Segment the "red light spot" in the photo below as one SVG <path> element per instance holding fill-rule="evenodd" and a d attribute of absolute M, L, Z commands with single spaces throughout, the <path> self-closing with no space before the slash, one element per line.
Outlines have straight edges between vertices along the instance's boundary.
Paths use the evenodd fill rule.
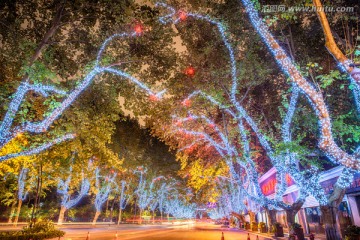
<path fill-rule="evenodd" d="M 157 101 L 158 99 L 158 97 L 156 95 L 152 94 L 153 95 L 149 95 L 151 96 L 149 97 L 151 101 Z"/>
<path fill-rule="evenodd" d="M 185 19 L 186 21 L 187 16 L 186 12 L 182 11 L 181 12 L 180 10 L 179 15 L 180 20 L 184 21 Z"/>
<path fill-rule="evenodd" d="M 209 128 L 214 128 L 216 126 L 213 124 L 208 124 Z"/>
<path fill-rule="evenodd" d="M 134 29 L 137 34 L 141 34 L 143 31 L 143 27 L 139 24 L 137 25 L 136 25 Z"/>
<path fill-rule="evenodd" d="M 182 105 L 186 107 L 190 107 L 191 105 L 191 100 L 187 99 L 185 99 L 182 103 Z"/>
<path fill-rule="evenodd" d="M 290 175 L 288 174 L 286 174 L 286 181 L 288 186 L 292 185 L 292 179 Z"/>
<path fill-rule="evenodd" d="M 190 66 L 191 67 L 186 68 L 185 73 L 187 76 L 191 77 L 195 75 L 195 69 L 194 68 Z"/>

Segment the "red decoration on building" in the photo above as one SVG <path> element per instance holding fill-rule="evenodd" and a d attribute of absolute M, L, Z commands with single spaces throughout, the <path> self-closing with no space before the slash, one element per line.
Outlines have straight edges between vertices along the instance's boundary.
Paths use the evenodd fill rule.
<path fill-rule="evenodd" d="M 267 196 L 272 194 L 275 193 L 276 185 L 277 183 L 276 178 L 276 173 L 274 173 L 265 180 L 259 184 L 264 195 Z M 294 181 L 289 174 L 286 174 L 285 177 L 286 182 L 287 186 L 288 187 L 296 183 Z"/>
<path fill-rule="evenodd" d="M 288 174 L 287 173 L 285 177 L 286 179 L 287 186 L 290 186 L 294 184 L 294 182 L 290 175 Z"/>
<path fill-rule="evenodd" d="M 179 17 L 181 21 L 185 21 L 187 17 L 187 16 L 186 12 L 182 11 L 179 12 Z"/>
<path fill-rule="evenodd" d="M 261 188 L 262 191 L 265 196 L 271 195 L 271 194 L 275 192 L 276 183 L 277 183 L 276 179 L 274 178 L 270 179 L 265 183 L 267 184 L 262 185 Z"/>
<path fill-rule="evenodd" d="M 187 76 L 192 77 L 195 75 L 195 69 L 191 66 L 187 68 L 186 67 L 185 73 Z"/>

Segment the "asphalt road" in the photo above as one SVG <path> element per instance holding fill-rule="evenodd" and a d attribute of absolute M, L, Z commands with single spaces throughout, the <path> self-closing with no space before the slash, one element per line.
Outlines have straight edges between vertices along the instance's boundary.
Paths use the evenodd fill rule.
<path fill-rule="evenodd" d="M 234 229 L 222 228 L 219 226 L 212 224 L 206 224 L 202 223 L 200 224 L 191 224 L 175 226 L 143 226 L 135 225 L 116 227 L 99 227 L 93 228 L 85 226 L 77 227 L 65 227 L 61 229 L 66 232 L 66 236 L 60 239 L 65 240 L 86 240 L 89 232 L 89 240 L 125 240 L 129 239 L 148 240 L 222 240 L 222 231 L 224 234 L 224 240 L 247 240 L 247 233 Z M 256 240 L 256 235 L 250 235 L 251 240 Z M 267 240 L 260 236 L 259 236 L 259 240 Z"/>

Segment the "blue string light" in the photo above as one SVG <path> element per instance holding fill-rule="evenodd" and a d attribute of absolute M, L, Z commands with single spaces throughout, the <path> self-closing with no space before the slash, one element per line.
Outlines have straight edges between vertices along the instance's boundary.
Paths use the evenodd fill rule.
<path fill-rule="evenodd" d="M 81 199 L 86 195 L 87 195 L 90 188 L 90 184 L 89 180 L 83 177 L 81 182 L 80 189 L 78 192 L 77 196 L 74 198 L 70 198 L 72 197 L 70 193 L 70 185 L 72 178 L 72 165 L 69 170 L 69 174 L 65 181 L 64 180 L 59 178 L 58 181 L 58 186 L 57 193 L 58 193 L 63 196 L 62 197 L 61 206 L 65 208 L 66 210 L 70 209 L 80 202 Z"/>
<path fill-rule="evenodd" d="M 185 150 L 205 141 L 215 148 L 221 157 L 225 158 L 231 174 L 236 179 L 240 179 L 235 170 L 231 158 L 235 158 L 237 163 L 244 168 L 250 180 L 250 184 L 248 185 L 249 191 L 245 191 L 247 196 L 262 206 L 270 207 L 280 207 L 288 210 L 291 206 L 282 202 L 283 195 L 287 187 L 286 182 L 286 177 L 288 173 L 293 177 L 300 188 L 298 199 L 297 201 L 304 202 L 305 198 L 310 193 L 303 190 L 303 186 L 310 186 L 309 182 L 319 184 L 315 181 L 308 181 L 300 172 L 296 164 L 296 156 L 288 150 L 286 156 L 285 166 L 275 154 L 271 146 L 256 124 L 244 108 L 240 105 L 236 99 L 237 84 L 236 67 L 234 52 L 226 37 L 225 28 L 221 23 L 213 20 L 205 15 L 205 17 L 198 14 L 186 13 L 187 15 L 198 19 L 207 21 L 217 26 L 222 39 L 229 52 L 230 61 L 232 70 L 232 85 L 230 102 L 230 106 L 234 107 L 234 110 L 220 103 L 211 96 L 201 91 L 196 91 L 189 95 L 183 102 L 183 106 L 189 106 L 191 102 L 192 98 L 201 97 L 223 110 L 233 118 L 237 120 L 239 132 L 241 134 L 243 151 L 246 165 L 243 164 L 235 147 L 232 146 L 231 141 L 223 134 L 218 126 L 211 120 L 203 116 L 199 116 L 189 113 L 187 118 L 183 118 L 173 117 L 174 128 L 173 132 L 179 132 L 183 134 L 187 134 L 195 137 L 195 141 L 179 150 Z M 242 123 L 243 118 L 257 136 L 261 145 L 267 153 L 273 165 L 277 170 L 277 174 L 276 199 L 272 200 L 265 197 L 262 192 L 258 181 L 259 177 L 255 167 L 255 163 L 250 156 L 250 149 L 246 131 Z M 299 88 L 293 83 L 293 92 L 290 101 L 289 108 L 282 127 L 283 141 L 287 143 L 291 142 L 290 127 L 299 96 Z M 188 130 L 184 124 L 197 121 L 213 126 L 211 135 L 205 132 L 205 130 L 197 131 Z M 180 18 L 172 19 L 176 11 L 172 8 L 165 4 L 161 4 L 162 7 L 166 7 L 171 13 L 166 16 L 166 21 L 162 20 L 163 23 L 172 23 L 177 24 Z"/>
<path fill-rule="evenodd" d="M 18 134 L 26 132 L 33 133 L 42 133 L 48 130 L 55 120 L 61 116 L 62 114 L 93 81 L 96 76 L 107 72 L 123 78 L 127 79 L 144 91 L 156 100 L 161 98 L 165 91 L 165 90 L 155 93 L 139 80 L 131 75 L 121 70 L 111 67 L 106 67 L 100 66 L 101 58 L 108 45 L 116 38 L 127 38 L 137 36 L 139 35 L 136 31 L 132 33 L 115 34 L 105 40 L 101 46 L 98 52 L 94 67 L 92 69 L 85 77 L 81 83 L 72 91 L 66 94 L 67 93 L 52 86 L 40 85 L 41 84 L 33 85 L 25 82 L 20 85 L 15 93 L 3 120 L 0 126 L 0 147 L 2 147 L 11 140 L 15 138 Z M 57 108 L 56 108 L 40 122 L 32 122 L 28 121 L 19 126 L 12 128 L 14 119 L 26 95 L 30 90 L 41 94 L 45 97 L 49 96 L 49 93 L 53 93 L 66 96 L 65 98 Z M 54 144 L 44 144 L 41 148 L 37 148 L 33 150 L 28 150 L 18 153 L 10 154 L 0 157 L 0 161 L 19 156 L 25 155 L 36 154 L 60 142 L 59 140 L 67 140 L 71 139 L 76 135 L 65 135 L 65 136 L 54 141 L 51 142 Z"/>
<path fill-rule="evenodd" d="M 101 175 L 100 174 L 100 169 L 96 167 L 95 172 L 95 186 L 97 191 L 95 195 L 95 200 L 94 202 L 95 208 L 97 212 L 101 212 L 102 205 L 104 204 L 109 197 L 109 195 L 113 189 L 114 184 L 116 183 L 114 181 L 117 175 L 116 173 L 110 174 L 105 177 Z"/>
<path fill-rule="evenodd" d="M 0 162 L 13 158 L 14 158 L 22 156 L 29 156 L 37 154 L 55 145 L 68 140 L 75 138 L 76 135 L 74 134 L 67 134 L 65 135 L 50 141 L 37 147 L 32 148 L 29 150 L 21 151 L 23 152 L 9 154 L 2 156 L 0 156 Z"/>
<path fill-rule="evenodd" d="M 274 56 L 276 61 L 284 73 L 288 75 L 293 82 L 297 84 L 301 91 L 307 95 L 308 99 L 315 111 L 318 118 L 320 130 L 320 137 L 319 146 L 327 155 L 331 159 L 347 167 L 360 170 L 360 160 L 342 150 L 335 142 L 333 138 L 331 121 L 329 116 L 329 112 L 326 105 L 321 92 L 319 92 L 305 79 L 292 61 L 274 38 L 266 25 L 259 16 L 251 0 L 241 0 L 244 5 L 252 24 L 267 46 L 270 51 Z"/>
<path fill-rule="evenodd" d="M 25 185 L 28 171 L 30 170 L 26 168 L 22 168 L 18 177 L 18 198 L 19 200 L 24 201 L 26 198 L 28 194 L 28 191 L 25 191 Z"/>

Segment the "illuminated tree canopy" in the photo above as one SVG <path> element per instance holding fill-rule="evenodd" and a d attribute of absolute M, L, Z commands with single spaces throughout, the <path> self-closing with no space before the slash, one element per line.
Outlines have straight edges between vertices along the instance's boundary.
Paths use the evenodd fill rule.
<path fill-rule="evenodd" d="M 211 204 L 207 212 L 213 218 L 232 216 L 242 221 L 245 211 L 253 221 L 256 212 L 263 208 L 268 212 L 270 225 L 274 223 L 276 209 L 286 211 L 288 226 L 294 225 L 296 215 L 310 196 L 315 198 L 327 219 L 325 223 L 328 235 L 336 235 L 333 231 L 338 207 L 360 166 L 360 129 L 359 125 L 360 105 L 359 65 L 360 52 L 357 11 L 353 15 L 343 12 L 329 13 L 322 11 L 265 11 L 267 4 L 290 6 L 288 2 L 255 0 L 197 1 L 184 1 L 180 0 L 140 3 L 130 0 L 121 3 L 77 0 L 72 2 L 34 0 L 15 3 L 8 1 L 0 4 L 1 35 L 0 98 L 2 102 L 0 113 L 0 175 L 10 187 L 4 188 L 2 201 L 9 207 L 9 222 L 17 222 L 24 201 L 32 201 L 32 220 L 38 215 L 41 199 L 57 202 L 46 194 L 60 196 L 58 223 L 62 224 L 65 218 L 83 207 L 92 210 L 94 225 L 101 214 L 106 218 L 115 218 L 119 225 L 128 211 L 137 212 L 141 216 L 149 211 L 154 220 L 157 213 L 163 218 L 163 213 L 178 218 L 193 218 L 197 207 Z M 341 173 L 336 180 L 333 192 L 326 194 L 320 183 L 322 172 L 335 167 L 341 168 Z M 270 171 L 274 172 L 274 193 L 268 194 L 261 186 L 260 179 Z M 290 186 L 297 189 L 296 198 L 289 202 L 283 197 Z M 333 6 L 348 6 L 358 9 L 359 3 L 340 1 Z M 314 0 L 307 3 L 316 8 L 323 8 L 322 1 Z M 293 4 L 301 5 L 304 1 L 296 0 Z"/>

